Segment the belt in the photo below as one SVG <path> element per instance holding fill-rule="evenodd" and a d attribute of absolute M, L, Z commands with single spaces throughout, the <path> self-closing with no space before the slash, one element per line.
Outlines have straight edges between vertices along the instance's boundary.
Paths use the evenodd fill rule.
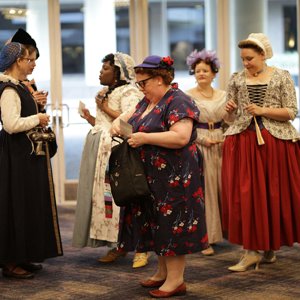
<path fill-rule="evenodd" d="M 222 124 L 222 122 L 215 122 L 217 123 L 211 122 L 207 122 L 209 123 L 198 123 L 197 128 L 212 130 L 220 128 Z"/>

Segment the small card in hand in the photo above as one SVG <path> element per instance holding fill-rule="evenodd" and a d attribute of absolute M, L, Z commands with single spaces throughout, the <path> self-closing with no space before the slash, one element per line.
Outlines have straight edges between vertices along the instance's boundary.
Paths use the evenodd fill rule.
<path fill-rule="evenodd" d="M 132 129 L 132 125 L 130 125 L 130 124 L 126 122 L 121 119 L 120 120 L 120 131 L 121 135 L 125 137 L 125 138 L 129 137 L 130 133 L 131 135 L 133 131 Z"/>
<path fill-rule="evenodd" d="M 79 101 L 78 112 L 81 116 L 84 116 L 83 109 L 87 106 L 81 101 Z"/>

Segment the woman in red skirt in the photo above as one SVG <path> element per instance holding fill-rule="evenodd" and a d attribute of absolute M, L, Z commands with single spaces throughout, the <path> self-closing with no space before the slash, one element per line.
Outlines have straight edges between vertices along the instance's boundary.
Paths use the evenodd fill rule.
<path fill-rule="evenodd" d="M 241 72 L 232 74 L 228 88 L 226 109 L 228 116 L 233 122 L 226 132 L 223 153 L 222 183 L 223 227 L 230 242 L 244 246 L 245 252 L 240 260 L 236 265 L 229 267 L 230 271 L 246 271 L 248 267 L 254 265 L 258 268 L 260 262 L 272 263 L 276 261 L 275 251 L 284 245 L 291 246 L 296 242 L 300 242 L 300 135 L 292 125 L 290 121 L 297 116 L 297 103 L 294 83 L 288 71 L 266 65 L 266 60 L 272 57 L 272 48 L 267 37 L 261 33 L 254 33 L 249 35 L 247 39 L 239 42 L 240 53 L 244 68 Z"/>

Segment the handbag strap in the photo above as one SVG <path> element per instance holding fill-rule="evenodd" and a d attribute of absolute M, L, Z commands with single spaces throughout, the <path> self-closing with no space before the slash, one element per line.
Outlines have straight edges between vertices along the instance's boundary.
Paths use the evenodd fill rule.
<path fill-rule="evenodd" d="M 121 136 L 112 136 L 112 141 L 118 142 L 120 144 L 127 139 Z"/>

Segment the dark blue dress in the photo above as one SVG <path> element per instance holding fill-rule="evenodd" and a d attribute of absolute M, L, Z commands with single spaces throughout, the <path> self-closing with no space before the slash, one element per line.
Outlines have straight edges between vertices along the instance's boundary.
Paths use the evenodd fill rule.
<path fill-rule="evenodd" d="M 141 117 L 149 102 L 145 97 L 137 106 L 135 112 L 128 122 L 133 125 L 133 132 L 167 132 L 173 124 L 184 118 L 190 118 L 194 120 L 194 126 L 189 144 L 180 149 L 171 149 L 150 145 L 144 145 L 139 148 L 152 194 L 152 201 L 142 203 L 129 206 L 124 209 L 124 220 L 120 230 L 119 247 L 127 251 L 135 250 L 139 252 L 154 251 L 161 256 L 173 256 L 197 252 L 207 247 L 207 238 L 204 208 L 204 183 L 202 165 L 202 158 L 199 151 L 194 142 L 196 137 L 195 127 L 199 118 L 199 111 L 192 100 L 180 90 L 170 89 L 150 113 L 142 118 Z"/>

